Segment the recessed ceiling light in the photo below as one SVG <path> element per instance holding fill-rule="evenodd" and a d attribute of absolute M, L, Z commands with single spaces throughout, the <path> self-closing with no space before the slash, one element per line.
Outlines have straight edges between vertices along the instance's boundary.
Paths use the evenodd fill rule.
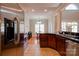
<path fill-rule="evenodd" d="M 32 13 L 33 12 L 36 10 L 32 9 Z"/>
<path fill-rule="evenodd" d="M 47 12 L 47 9 L 44 9 L 44 12 Z"/>

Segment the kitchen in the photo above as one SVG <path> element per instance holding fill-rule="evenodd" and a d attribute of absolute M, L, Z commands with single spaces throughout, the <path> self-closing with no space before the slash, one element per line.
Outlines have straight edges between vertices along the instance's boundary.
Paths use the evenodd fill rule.
<path fill-rule="evenodd" d="M 79 20 L 78 21 L 79 17 L 79 4 L 77 3 L 44 3 L 46 4 L 42 3 L 41 4 L 35 3 L 37 4 L 29 3 L 16 3 L 14 4 L 3 3 L 1 8 L 3 9 L 1 9 L 0 18 L 0 28 L 1 26 L 0 34 L 0 47 L 3 49 L 0 49 L 0 53 L 2 51 L 4 52 L 3 55 L 9 55 L 3 51 L 7 50 L 5 48 L 4 41 L 6 40 L 2 39 L 6 37 L 5 36 L 3 37 L 2 38 L 3 34 L 1 32 L 4 32 L 4 27 L 3 29 L 4 25 L 1 23 L 4 23 L 5 25 L 4 20 L 4 18 L 11 19 L 9 20 L 13 22 L 15 28 L 13 29 L 15 30 L 13 41 L 12 41 L 13 43 L 10 42 L 8 46 L 10 49 L 10 45 L 12 48 L 16 46 L 16 49 L 18 46 L 18 44 L 20 48 L 20 52 L 18 49 L 17 50 L 18 51 L 18 55 L 23 55 L 25 54 L 25 56 L 30 55 L 31 55 L 31 50 L 28 54 L 28 49 L 29 51 L 32 47 L 39 50 L 36 51 L 38 51 L 42 48 L 49 48 L 53 50 L 56 50 L 59 54 L 55 56 L 58 56 L 60 54 L 62 56 L 79 56 L 79 51 L 78 53 L 79 49 L 79 22 L 78 24 Z M 32 44 L 34 41 L 30 43 L 28 43 L 29 41 L 34 40 L 36 39 L 34 38 L 38 38 L 39 39 L 39 47 L 34 47 L 32 46 L 29 48 L 29 44 L 30 44 L 32 45 Z M 35 51 L 35 53 L 37 53 L 32 56 L 35 56 L 36 54 L 39 55 L 40 54 L 37 54 L 38 52 Z M 27 32 L 32 33 L 29 35 L 31 36 L 27 35 L 29 33 Z M 31 39 L 27 40 L 28 39 L 27 36 Z M 49 54 L 47 53 L 45 56 L 46 56 Z M 37 44 L 36 42 L 35 40 L 35 44 Z M 26 50 L 27 52 L 26 54 L 25 52 Z M 22 54 L 19 54 L 19 52 L 21 53 Z M 9 51 L 10 50 L 6 51 L 9 52 Z M 16 55 L 16 53 L 13 54 Z M 10 21 L 9 23 L 11 23 Z M 6 26 L 8 26 L 7 24 Z M 38 37 L 37 36 L 38 33 Z M 25 39 L 26 37 L 26 41 Z M 10 39 L 9 41 L 11 41 Z M 17 49 L 13 50 L 15 51 L 15 50 Z M 12 51 L 11 49 L 10 51 Z M 6 10 L 8 11 L 5 11 Z M 1 25 L 2 24 L 2 27 Z M 50 54 L 49 55 L 50 57 Z"/>

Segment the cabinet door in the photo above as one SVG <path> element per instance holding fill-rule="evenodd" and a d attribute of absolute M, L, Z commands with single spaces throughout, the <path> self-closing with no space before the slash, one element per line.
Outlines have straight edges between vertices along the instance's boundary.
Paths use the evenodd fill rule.
<path fill-rule="evenodd" d="M 40 37 L 40 47 L 48 47 L 48 36 L 44 34 L 40 34 L 39 39 Z"/>
<path fill-rule="evenodd" d="M 61 55 L 63 56 L 66 55 L 66 49 L 65 45 L 66 47 L 65 42 L 65 38 L 59 37 L 58 35 L 57 40 L 57 50 L 60 54 Z"/>
<path fill-rule="evenodd" d="M 56 49 L 56 43 L 54 35 L 50 35 L 48 38 L 48 43 L 49 47 L 54 48 L 52 49 Z"/>
<path fill-rule="evenodd" d="M 52 38 L 49 34 L 48 39 L 48 46 L 51 47 L 52 43 Z"/>
<path fill-rule="evenodd" d="M 40 42 L 40 47 L 48 47 L 48 44 L 47 39 L 41 39 Z"/>

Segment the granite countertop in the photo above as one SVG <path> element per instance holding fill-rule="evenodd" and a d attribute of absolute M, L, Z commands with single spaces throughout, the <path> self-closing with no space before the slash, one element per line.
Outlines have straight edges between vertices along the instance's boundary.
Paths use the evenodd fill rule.
<path fill-rule="evenodd" d="M 79 39 L 72 37 L 74 36 L 64 34 L 54 33 L 39 33 L 42 34 L 47 34 L 52 35 L 56 35 L 66 38 L 67 40 L 71 40 L 71 41 L 79 43 Z"/>
<path fill-rule="evenodd" d="M 73 37 L 68 35 L 60 34 L 55 34 L 61 36 L 65 38 L 67 38 L 67 40 L 69 40 L 79 43 L 79 39 Z"/>

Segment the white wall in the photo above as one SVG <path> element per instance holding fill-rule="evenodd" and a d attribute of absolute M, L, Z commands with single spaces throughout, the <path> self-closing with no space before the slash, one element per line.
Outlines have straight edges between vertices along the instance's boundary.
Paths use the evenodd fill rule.
<path fill-rule="evenodd" d="M 24 25 L 25 33 L 27 33 L 29 31 L 30 27 L 29 19 L 28 12 L 26 11 L 24 11 Z"/>
<path fill-rule="evenodd" d="M 48 19 L 48 33 L 54 33 L 55 31 L 55 17 L 53 12 L 52 15 L 51 13 Z"/>

